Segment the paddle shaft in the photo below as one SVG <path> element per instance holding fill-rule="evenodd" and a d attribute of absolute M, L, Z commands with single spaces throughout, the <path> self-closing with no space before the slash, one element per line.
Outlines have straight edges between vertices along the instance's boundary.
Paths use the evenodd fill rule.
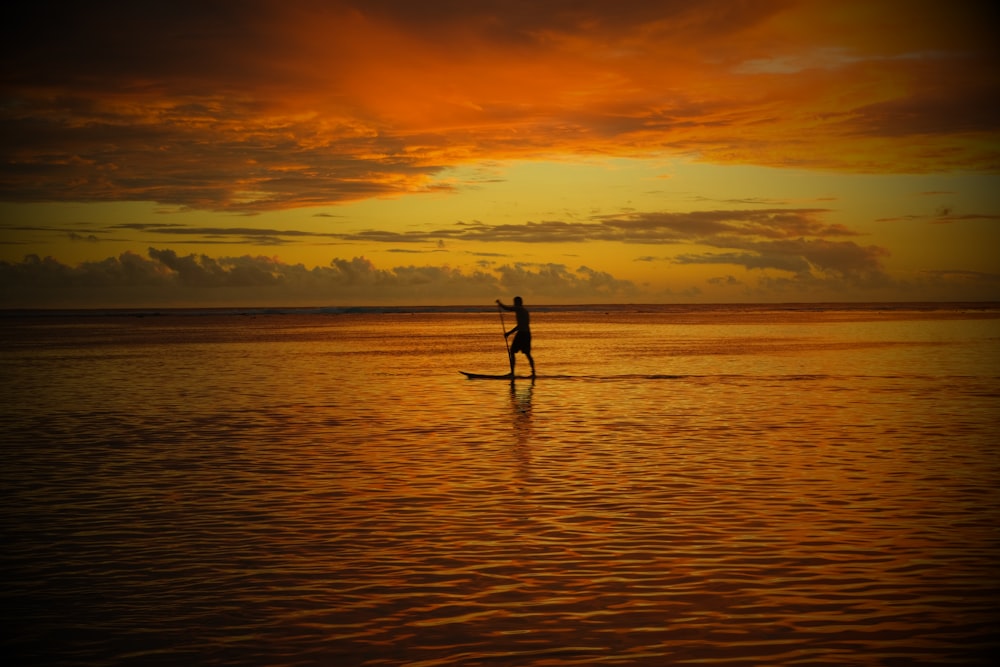
<path fill-rule="evenodd" d="M 509 344 L 507 339 L 507 335 L 506 328 L 503 315 L 503 309 L 498 303 L 498 309 L 500 316 L 504 337 L 505 345 L 507 352 L 511 370 L 511 376 L 514 372 L 514 365 L 513 358 L 510 353 L 510 349 Z"/>

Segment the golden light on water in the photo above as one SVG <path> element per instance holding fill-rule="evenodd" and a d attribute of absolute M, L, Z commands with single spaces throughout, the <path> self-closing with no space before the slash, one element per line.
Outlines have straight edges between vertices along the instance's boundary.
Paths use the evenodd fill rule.
<path fill-rule="evenodd" d="M 7 645 L 14 653 L 111 661 L 136 651 L 208 662 L 454 664 L 486 660 L 535 665 L 725 661 L 735 664 L 934 659 L 964 661 L 991 654 L 996 594 L 996 471 L 993 461 L 997 319 L 995 309 L 831 307 L 674 307 L 534 308 L 536 380 L 468 380 L 457 371 L 503 371 L 506 356 L 496 312 L 279 312 L 170 311 L 142 318 L 123 313 L 20 316 L 3 329 L 4 364 L 12 381 L 0 386 L 10 411 L 1 428 L 10 453 L 0 474 L 11 499 L 0 517 L 9 537 L 2 561 L 13 576 L 6 600 L 18 610 Z M 88 628 L 85 641 L 66 628 Z"/>

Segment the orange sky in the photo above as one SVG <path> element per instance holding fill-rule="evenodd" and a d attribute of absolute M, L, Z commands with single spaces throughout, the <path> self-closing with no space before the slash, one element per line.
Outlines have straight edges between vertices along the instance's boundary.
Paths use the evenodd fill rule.
<path fill-rule="evenodd" d="M 474 303 L 517 292 L 534 302 L 641 301 L 1000 300 L 1000 128 L 997 42 L 983 2 L 778 1 L 643 1 L 461 2 L 251 0 L 246 2 L 89 3 L 69 10 L 54 1 L 15 11 L 6 29 L 0 124 L 4 177 L 0 182 L 0 306 L 93 305 L 334 305 L 344 303 Z"/>

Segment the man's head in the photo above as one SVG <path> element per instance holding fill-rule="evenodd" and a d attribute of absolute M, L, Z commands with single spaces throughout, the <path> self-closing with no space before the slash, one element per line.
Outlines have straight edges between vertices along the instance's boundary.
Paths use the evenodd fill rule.
<path fill-rule="evenodd" d="M 514 305 L 517 306 L 521 306 L 523 302 L 521 297 L 519 296 L 515 296 L 514 299 Z"/>

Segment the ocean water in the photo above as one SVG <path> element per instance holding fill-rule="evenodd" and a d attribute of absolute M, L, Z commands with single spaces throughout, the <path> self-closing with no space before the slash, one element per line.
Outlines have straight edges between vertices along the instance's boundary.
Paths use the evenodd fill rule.
<path fill-rule="evenodd" d="M 2 641 L 6 664 L 151 665 L 869 665 L 986 664 L 1000 646 L 1000 304 L 534 308 L 532 312 L 537 379 L 468 380 L 458 372 L 505 373 L 508 366 L 498 313 L 488 308 L 16 313 L 0 317 L 0 418 L 3 546 Z"/>

